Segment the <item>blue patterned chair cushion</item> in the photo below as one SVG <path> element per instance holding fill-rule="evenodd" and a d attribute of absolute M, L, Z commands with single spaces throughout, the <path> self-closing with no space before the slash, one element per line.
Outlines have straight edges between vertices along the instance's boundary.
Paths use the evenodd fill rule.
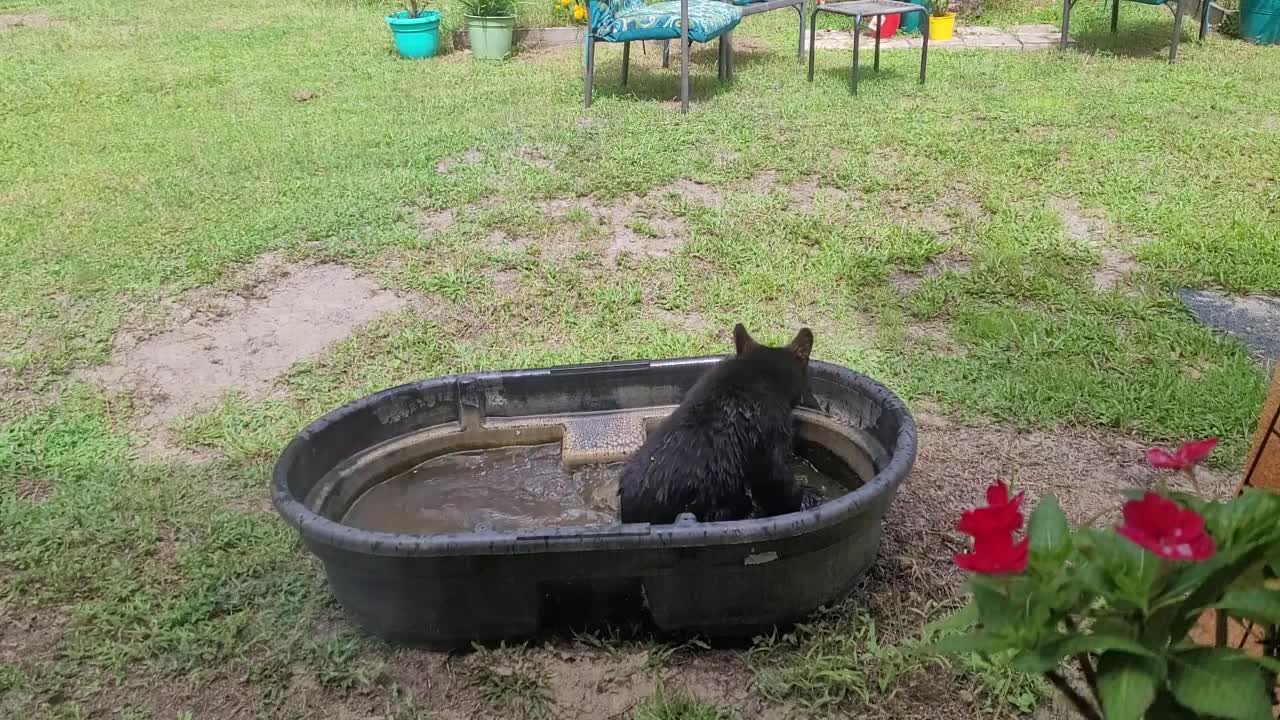
<path fill-rule="evenodd" d="M 669 0 L 648 5 L 619 0 L 606 3 L 596 0 L 591 3 L 593 34 L 599 39 L 611 42 L 678 39 L 680 35 L 680 0 Z M 734 28 L 742 18 L 741 9 L 718 0 L 688 0 L 689 38 L 697 42 L 707 42 Z"/>

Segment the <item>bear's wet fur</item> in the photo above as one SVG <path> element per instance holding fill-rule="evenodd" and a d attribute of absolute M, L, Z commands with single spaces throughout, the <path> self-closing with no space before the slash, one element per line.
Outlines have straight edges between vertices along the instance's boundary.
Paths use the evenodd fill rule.
<path fill-rule="evenodd" d="M 736 355 L 717 363 L 693 386 L 678 407 L 650 435 L 624 466 L 620 484 L 620 516 L 623 523 L 671 524 L 680 513 L 690 512 L 702 523 L 750 518 L 756 504 L 769 516 L 793 512 L 809 506 L 813 500 L 798 485 L 789 466 L 794 444 L 792 410 L 798 405 L 807 386 L 807 370 L 814 334 L 803 327 L 787 347 L 760 346 L 740 323 L 734 329 Z"/>

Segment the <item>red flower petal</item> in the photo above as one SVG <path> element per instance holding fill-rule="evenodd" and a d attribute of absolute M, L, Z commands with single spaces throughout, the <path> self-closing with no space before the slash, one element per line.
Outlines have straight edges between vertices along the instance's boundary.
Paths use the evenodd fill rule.
<path fill-rule="evenodd" d="M 1008 488 L 1003 481 L 999 481 L 987 487 L 986 494 L 987 504 L 990 506 L 999 506 L 1009 504 Z"/>
<path fill-rule="evenodd" d="M 976 538 L 974 552 L 955 555 L 954 560 L 958 566 L 965 570 L 981 574 L 996 575 L 1022 572 L 1027 565 L 1029 550 L 1029 538 L 1025 538 L 1015 545 L 1009 536 L 989 536 Z"/>
<path fill-rule="evenodd" d="M 1013 505 L 1005 505 L 997 507 L 984 507 L 964 512 L 956 526 L 958 531 L 971 536 L 977 536 L 1003 533 L 1010 534 L 1021 528 L 1024 521 L 1022 516 Z"/>
<path fill-rule="evenodd" d="M 1117 528 L 1117 533 L 1137 545 L 1163 558 L 1182 561 L 1199 561 L 1212 556 L 1215 548 L 1212 538 L 1204 533 L 1204 519 L 1195 511 L 1181 507 L 1172 501 L 1154 493 L 1146 493 L 1142 499 L 1127 502 L 1123 509 L 1124 524 Z"/>
<path fill-rule="evenodd" d="M 1171 469 L 1175 470 L 1182 469 L 1184 465 L 1182 461 L 1172 453 L 1160 448 L 1153 448 L 1148 451 L 1147 456 L 1148 462 L 1154 467 L 1162 469 Z"/>
<path fill-rule="evenodd" d="M 1177 452 L 1177 457 L 1183 462 L 1184 466 L 1189 465 L 1195 465 L 1200 463 L 1207 458 L 1216 446 L 1218 441 L 1216 437 L 1212 437 L 1203 440 L 1195 441 L 1186 441 L 1179 448 Z"/>

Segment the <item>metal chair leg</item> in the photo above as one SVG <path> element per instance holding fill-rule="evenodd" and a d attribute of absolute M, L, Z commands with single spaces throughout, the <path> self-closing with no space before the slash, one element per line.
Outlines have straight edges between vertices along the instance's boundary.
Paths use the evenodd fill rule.
<path fill-rule="evenodd" d="M 718 53 L 717 60 L 718 79 L 721 83 L 725 83 L 726 75 L 725 53 L 726 47 L 725 38 L 725 34 L 721 34 L 717 41 L 717 49 Z"/>
<path fill-rule="evenodd" d="M 1168 62 L 1171 64 L 1175 63 L 1181 37 L 1181 33 L 1186 4 L 1189 0 L 1178 0 L 1175 12 L 1174 27 Z"/>
<path fill-rule="evenodd" d="M 802 64 L 804 60 L 805 38 L 805 18 L 807 14 L 808 1 L 804 0 L 800 5 L 794 6 L 798 13 L 799 19 L 798 47 L 797 54 L 797 62 Z"/>
<path fill-rule="evenodd" d="M 855 16 L 854 25 L 855 30 L 854 35 L 853 62 L 851 76 L 852 92 L 855 96 L 858 92 L 859 70 L 860 33 L 858 29 L 861 25 L 861 16 Z"/>
<path fill-rule="evenodd" d="M 628 85 L 629 67 L 630 42 L 623 42 L 622 75 L 622 86 L 624 87 Z"/>
<path fill-rule="evenodd" d="M 929 28 L 927 20 L 927 14 L 921 13 L 925 15 L 922 25 L 923 33 L 923 38 L 921 59 L 920 72 L 920 84 L 924 86 L 926 78 L 927 58 L 929 43 Z"/>
<path fill-rule="evenodd" d="M 877 28 L 875 32 L 875 41 L 874 64 L 874 72 L 878 73 L 880 69 L 880 43 L 881 41 L 879 28 Z M 884 23 L 884 16 L 879 16 L 880 23 Z"/>
<path fill-rule="evenodd" d="M 1072 6 L 1072 0 L 1063 0 L 1063 9 L 1061 25 L 1060 46 L 1060 51 L 1065 51 L 1068 45 L 1069 31 L 1070 23 L 1069 23 Z M 925 23 L 927 26 L 927 17 Z"/>
<path fill-rule="evenodd" d="M 592 102 L 593 86 L 594 60 L 594 39 L 588 32 L 585 37 L 586 49 L 584 91 L 584 107 L 589 108 Z"/>
<path fill-rule="evenodd" d="M 662 43 L 662 56 L 661 67 L 665 69 L 669 68 L 670 50 L 670 41 L 665 39 Z"/>
<path fill-rule="evenodd" d="M 689 21 L 687 0 L 681 0 L 681 35 L 680 39 L 681 51 L 681 78 L 680 82 L 681 92 L 681 113 L 687 113 L 689 105 L 689 73 L 690 51 L 688 39 L 688 31 Z"/>
<path fill-rule="evenodd" d="M 1209 23 L 1211 4 L 1210 0 L 1201 0 L 1201 11 L 1199 39 L 1202 43 L 1206 38 L 1209 30 Z"/>
<path fill-rule="evenodd" d="M 726 56 L 726 80 L 733 83 L 736 70 L 736 62 L 733 44 L 733 31 L 724 34 L 726 46 L 725 50 Z"/>
<path fill-rule="evenodd" d="M 816 32 L 816 18 L 817 14 L 816 10 L 810 16 L 809 53 L 808 81 L 812 82 L 814 78 L 815 46 Z"/>

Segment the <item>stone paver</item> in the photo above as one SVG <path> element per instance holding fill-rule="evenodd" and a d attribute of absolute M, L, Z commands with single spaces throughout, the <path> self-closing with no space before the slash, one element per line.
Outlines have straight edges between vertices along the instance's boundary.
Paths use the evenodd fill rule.
<path fill-rule="evenodd" d="M 1019 50 L 1039 50 L 1057 48 L 1060 35 L 1057 26 L 1047 24 L 1015 25 L 1007 31 L 997 28 L 985 26 L 961 26 L 956 28 L 953 39 L 944 42 L 930 41 L 930 48 L 965 48 Z M 853 48 L 853 37 L 850 30 L 825 30 L 818 33 L 815 44 L 818 50 L 845 50 Z M 922 37 L 898 35 L 880 42 L 882 49 L 908 49 L 919 48 L 922 44 Z M 861 45 L 868 50 L 874 47 L 874 38 L 864 37 Z M 1068 45 L 1075 46 L 1075 40 L 1069 38 Z"/>
<path fill-rule="evenodd" d="M 1178 293 L 1181 300 L 1200 323 L 1238 338 L 1249 350 L 1264 357 L 1270 362 L 1280 361 L 1280 299 L 1259 295 L 1234 296 L 1212 291 L 1182 289 Z"/>

